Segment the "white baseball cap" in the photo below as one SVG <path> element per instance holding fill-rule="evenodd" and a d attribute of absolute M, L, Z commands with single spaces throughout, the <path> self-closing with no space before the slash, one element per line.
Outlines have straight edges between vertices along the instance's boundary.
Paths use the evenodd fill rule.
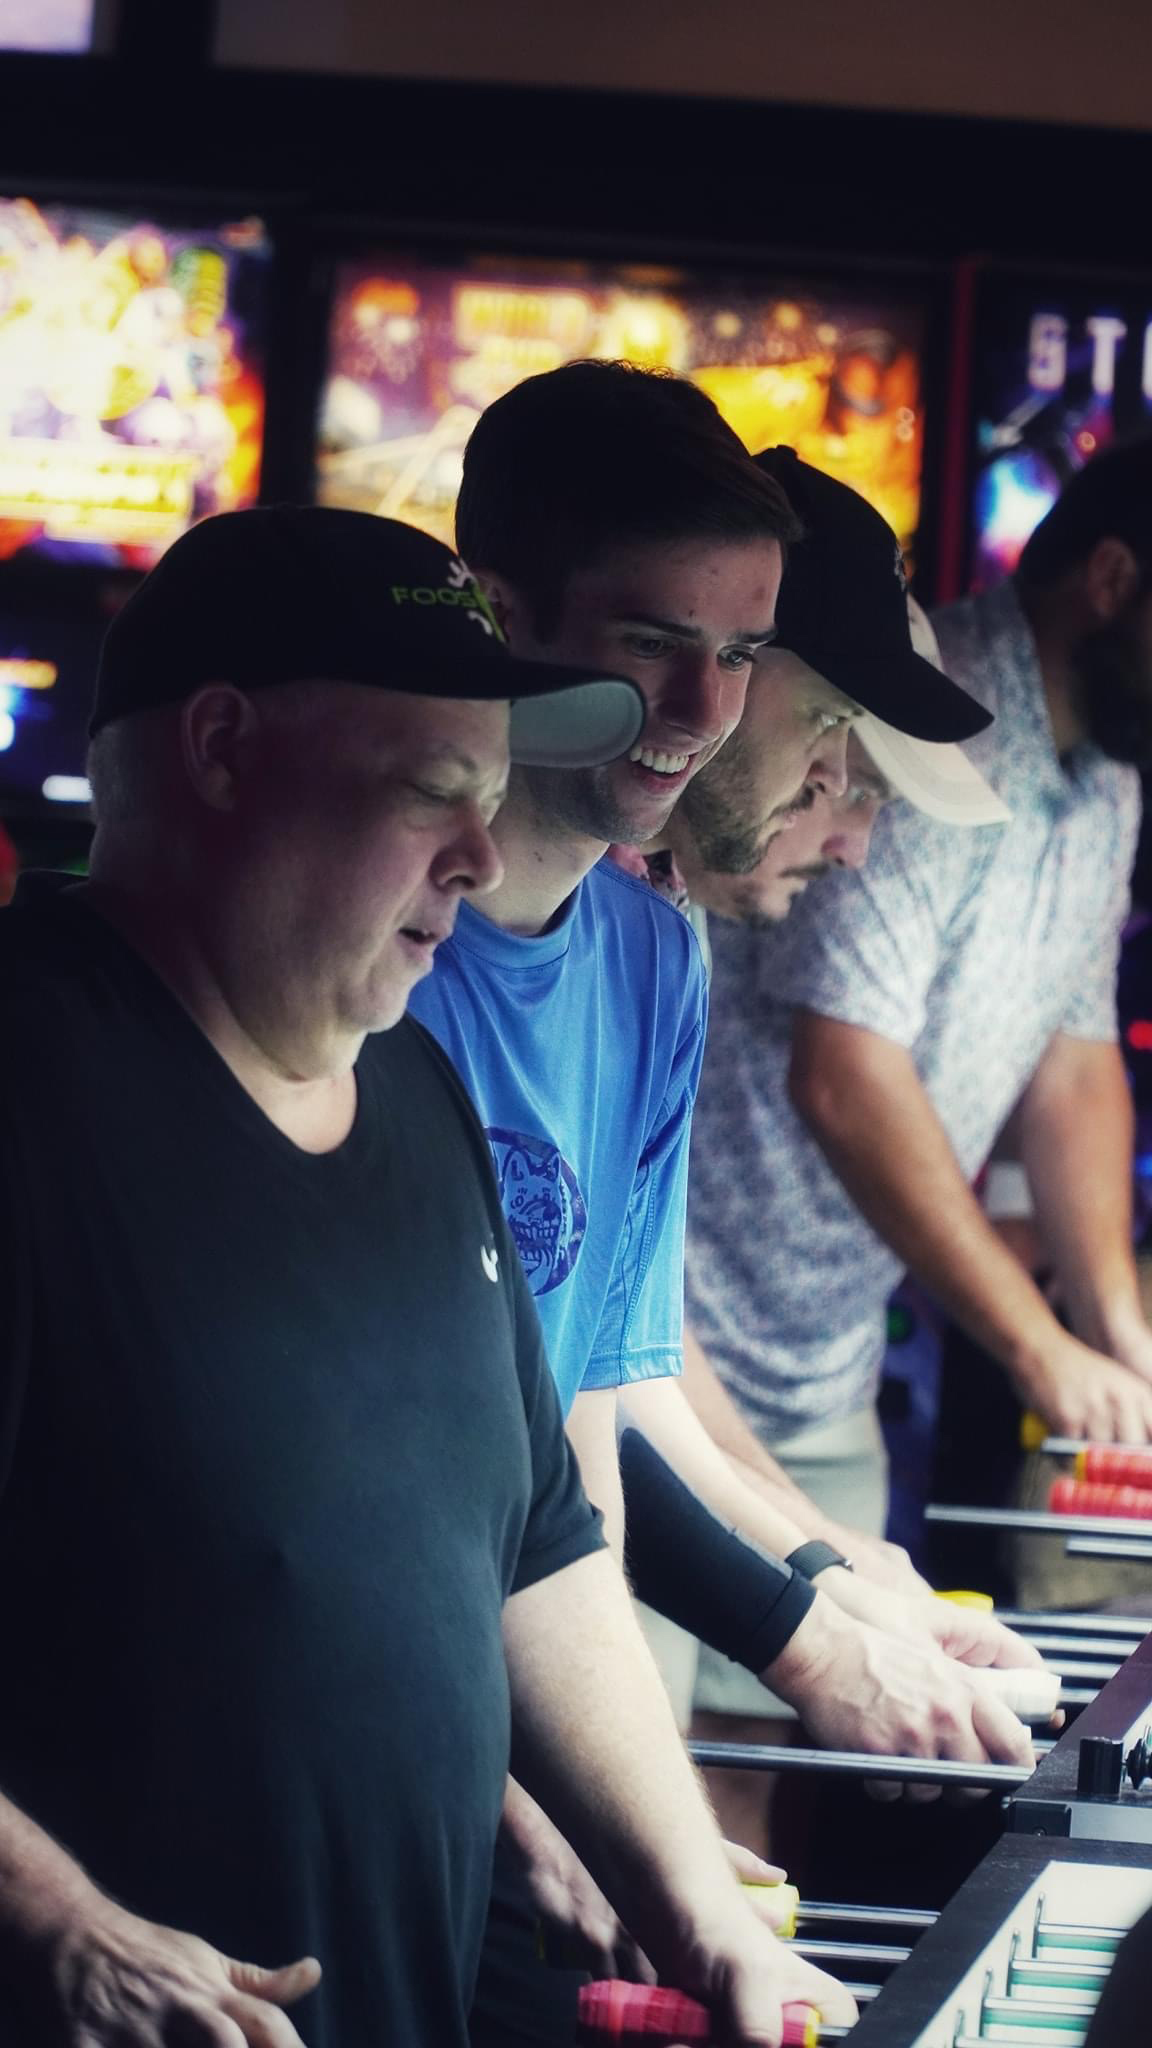
<path fill-rule="evenodd" d="M 970 827 L 1009 823 L 1012 814 L 958 743 L 926 741 L 913 737 L 866 711 L 852 726 L 853 733 L 894 791 L 927 815 L 947 824 Z M 943 672 L 943 663 L 935 633 L 925 613 L 909 593 L 907 600 L 910 632 L 915 651 Z"/>

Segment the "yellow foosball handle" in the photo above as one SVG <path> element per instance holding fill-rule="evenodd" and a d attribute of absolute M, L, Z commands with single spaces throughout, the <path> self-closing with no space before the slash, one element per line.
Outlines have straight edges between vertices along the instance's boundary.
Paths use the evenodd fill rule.
<path fill-rule="evenodd" d="M 937 1597 L 959 1606 L 984 1612 L 993 1612 L 995 1604 L 993 1597 L 983 1592 L 963 1589 L 938 1592 Z"/>
<path fill-rule="evenodd" d="M 1039 1450 L 1052 1432 L 1041 1416 L 1027 1410 L 1021 1417 L 1020 1428 L 1020 1447 L 1027 1451 Z"/>
<path fill-rule="evenodd" d="M 792 1939 L 796 1934 L 799 1903 L 799 1891 L 795 1885 L 785 1882 L 765 1884 L 745 1880 L 743 1888 L 760 1892 L 771 1893 L 775 1902 L 786 1909 L 786 1917 L 775 1931 L 780 1939 Z"/>

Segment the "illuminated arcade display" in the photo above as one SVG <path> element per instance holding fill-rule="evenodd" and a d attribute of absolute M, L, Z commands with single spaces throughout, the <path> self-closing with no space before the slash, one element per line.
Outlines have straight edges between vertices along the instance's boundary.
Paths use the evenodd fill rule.
<path fill-rule="evenodd" d="M 0 198 L 0 561 L 24 552 L 108 566 L 148 567 L 189 524 L 208 513 L 253 503 L 258 492 L 264 410 L 263 305 L 270 250 L 260 222 L 182 230 L 127 216 Z"/>
<path fill-rule="evenodd" d="M 5 612 L 0 613 L 0 801 L 39 807 L 46 803 L 85 804 L 89 794 L 84 772 L 88 721 L 102 629 L 100 622 L 24 620 Z"/>
<path fill-rule="evenodd" d="M 454 270 L 395 254 L 341 265 L 336 280 L 319 429 L 317 494 L 323 502 L 405 518 L 450 542 L 464 446 L 480 411 L 520 381 L 576 358 L 622 358 L 687 374 L 707 391 L 752 452 L 782 442 L 869 497 L 907 543 L 918 522 L 922 450 L 921 315 L 917 305 L 842 283 L 758 285 L 679 271 L 486 259 Z"/>
<path fill-rule="evenodd" d="M 93 42 L 95 0 L 0 0 L 0 49 L 66 53 L 77 53 L 89 50 Z"/>
<path fill-rule="evenodd" d="M 988 589 L 1013 571 L 1022 547 L 1069 477 L 1099 450 L 1114 440 L 1146 432 L 1152 427 L 1152 287 L 1074 279 L 1055 283 L 998 277 L 985 279 L 980 288 L 974 332 L 976 438 L 972 507 L 971 586 Z"/>

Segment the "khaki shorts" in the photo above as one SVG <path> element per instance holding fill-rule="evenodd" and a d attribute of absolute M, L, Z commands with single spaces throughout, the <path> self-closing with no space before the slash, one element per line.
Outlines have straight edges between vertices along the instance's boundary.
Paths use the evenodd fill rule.
<path fill-rule="evenodd" d="M 813 1428 L 769 1448 L 790 1477 L 835 1521 L 882 1538 L 888 1511 L 887 1456 L 880 1424 L 873 1407 L 844 1419 Z M 746 1716 L 795 1718 L 791 1709 L 744 1669 L 637 1603 L 638 1615 L 669 1692 L 681 1729 L 688 1728 L 692 1709 Z"/>

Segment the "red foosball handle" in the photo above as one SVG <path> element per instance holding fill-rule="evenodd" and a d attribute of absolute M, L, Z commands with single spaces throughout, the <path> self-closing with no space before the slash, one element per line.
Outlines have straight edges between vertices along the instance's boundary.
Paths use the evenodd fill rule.
<path fill-rule="evenodd" d="M 1049 1499 L 1050 1512 L 1061 1514 L 1112 1517 L 1127 1519 L 1152 1519 L 1152 1490 L 1131 1486 L 1100 1484 L 1068 1478 L 1058 1478 L 1052 1484 Z"/>
<path fill-rule="evenodd" d="M 670 1988 L 645 1986 L 617 1980 L 603 1980 L 582 1986 L 579 1996 L 579 2020 L 587 2043 L 647 2043 L 649 2048 L 660 2048 L 660 2044 L 706 2044 L 712 2040 L 712 2019 L 705 2005 Z M 816 2048 L 818 2037 L 818 2016 L 813 2007 L 796 2003 L 784 2005 L 783 2048 Z"/>
<path fill-rule="evenodd" d="M 1152 1489 L 1152 1452 L 1121 1450 L 1106 1446 L 1088 1445 L 1077 1452 L 1074 1467 L 1076 1479 L 1084 1482 Z"/>

